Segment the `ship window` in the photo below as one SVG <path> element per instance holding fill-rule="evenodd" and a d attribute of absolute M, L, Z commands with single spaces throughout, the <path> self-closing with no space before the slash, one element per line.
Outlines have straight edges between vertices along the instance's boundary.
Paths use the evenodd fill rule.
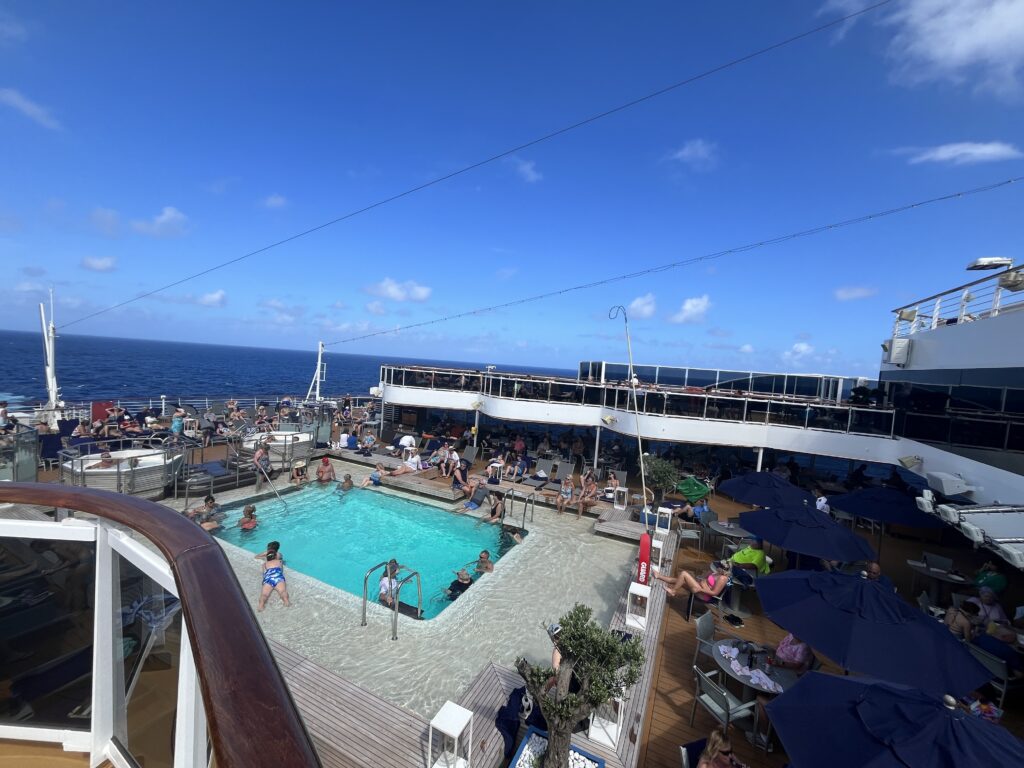
<path fill-rule="evenodd" d="M 911 413 L 907 413 L 905 421 L 903 434 L 906 438 L 945 443 L 949 441 L 950 419 L 944 416 L 934 416 Z"/>
<path fill-rule="evenodd" d="M 1006 393 L 1004 410 L 1009 413 L 1020 413 L 1024 414 L 1024 390 L 1020 389 L 1007 389 Z"/>
<path fill-rule="evenodd" d="M 1024 452 L 1024 423 L 1011 423 L 1009 427 L 1009 433 L 1007 447 L 1010 450 Z"/>
<path fill-rule="evenodd" d="M 949 396 L 948 387 L 944 386 L 916 384 L 909 384 L 909 391 L 906 398 L 906 407 L 911 410 L 920 413 L 940 414 L 945 412 Z"/>
<path fill-rule="evenodd" d="M 955 419 L 952 424 L 951 443 L 962 445 L 1002 449 L 1005 443 L 1007 423 L 1002 421 L 987 421 L 971 419 Z"/>
<path fill-rule="evenodd" d="M 752 391 L 760 393 L 770 393 L 781 392 L 784 377 L 772 375 L 754 375 L 752 381 Z"/>
<path fill-rule="evenodd" d="M 635 374 L 641 382 L 650 383 L 655 383 L 657 368 L 654 366 L 634 366 L 634 370 Z"/>
<path fill-rule="evenodd" d="M 664 413 L 665 407 L 665 395 L 660 393 L 648 392 L 646 396 L 646 404 L 644 409 L 646 413 L 655 414 L 660 415 Z"/>
<path fill-rule="evenodd" d="M 952 390 L 952 395 L 950 403 L 951 408 L 980 411 L 1000 411 L 1002 406 L 1002 390 L 997 388 L 969 386 L 954 386 Z"/>

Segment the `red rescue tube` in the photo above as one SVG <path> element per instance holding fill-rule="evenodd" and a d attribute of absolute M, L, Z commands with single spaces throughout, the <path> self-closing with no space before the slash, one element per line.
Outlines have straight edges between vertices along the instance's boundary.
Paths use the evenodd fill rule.
<path fill-rule="evenodd" d="M 646 532 L 641 535 L 640 541 L 638 569 L 636 581 L 643 585 L 650 584 L 651 536 Z"/>

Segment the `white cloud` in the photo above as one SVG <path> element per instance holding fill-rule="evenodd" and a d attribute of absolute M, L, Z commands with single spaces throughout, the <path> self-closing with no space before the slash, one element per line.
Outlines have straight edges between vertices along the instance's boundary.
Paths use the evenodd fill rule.
<path fill-rule="evenodd" d="M 696 171 L 710 171 L 717 165 L 719 154 L 717 144 L 698 138 L 689 140 L 680 148 L 670 155 L 670 159 L 683 163 Z"/>
<path fill-rule="evenodd" d="M 536 183 L 543 179 L 543 174 L 537 170 L 535 161 L 522 159 L 517 157 L 513 157 L 509 159 L 520 178 L 528 183 Z"/>
<path fill-rule="evenodd" d="M 754 352 L 754 348 L 751 344 L 747 343 L 739 347 L 738 352 L 745 354 L 750 354 Z"/>
<path fill-rule="evenodd" d="M 348 306 L 344 301 L 338 300 L 331 304 L 331 309 L 338 310 L 344 310 L 348 308 Z"/>
<path fill-rule="evenodd" d="M 207 293 L 200 296 L 195 299 L 195 303 L 200 306 L 220 308 L 225 306 L 227 297 L 225 289 L 220 289 Z"/>
<path fill-rule="evenodd" d="M 260 204 L 269 209 L 278 209 L 286 207 L 288 204 L 288 200 L 283 195 L 277 194 L 272 194 L 262 200 Z"/>
<path fill-rule="evenodd" d="M 634 299 L 630 304 L 628 308 L 629 314 L 635 318 L 642 319 L 650 318 L 655 314 L 656 308 L 656 303 L 654 293 L 648 293 Z"/>
<path fill-rule="evenodd" d="M 850 301 L 868 298 L 877 294 L 877 288 L 862 286 L 846 286 L 835 289 L 834 293 L 835 297 L 838 301 Z"/>
<path fill-rule="evenodd" d="M 792 345 L 791 349 L 784 351 L 782 354 L 784 361 L 796 363 L 801 361 L 814 352 L 814 347 L 805 342 L 797 342 Z"/>
<path fill-rule="evenodd" d="M 172 206 L 165 206 L 160 213 L 148 221 L 133 221 L 132 225 L 135 230 L 141 233 L 156 237 L 166 238 L 183 236 L 188 230 L 188 219 L 186 215 Z"/>
<path fill-rule="evenodd" d="M 698 323 L 704 321 L 707 311 L 711 308 L 711 304 L 708 294 L 704 295 L 685 299 L 679 311 L 670 317 L 670 321 L 674 323 Z"/>
<path fill-rule="evenodd" d="M 366 311 L 371 314 L 380 316 L 386 314 L 387 311 L 382 302 L 378 300 L 368 302 L 365 306 Z"/>
<path fill-rule="evenodd" d="M 421 285 L 413 281 L 398 282 L 387 276 L 380 282 L 369 286 L 365 289 L 367 293 L 400 302 L 405 301 L 423 302 L 429 298 L 432 292 L 432 288 Z"/>
<path fill-rule="evenodd" d="M 47 108 L 29 99 L 17 90 L 10 88 L 0 88 L 0 105 L 8 106 L 42 126 L 52 130 L 62 130 L 62 124 L 52 116 Z"/>
<path fill-rule="evenodd" d="M 94 229 L 107 236 L 114 237 L 119 233 L 120 227 L 120 218 L 119 213 L 115 210 L 96 206 L 90 214 L 90 221 Z"/>
<path fill-rule="evenodd" d="M 81 267 L 89 271 L 102 272 L 108 272 L 114 270 L 117 260 L 113 257 L 84 257 L 81 262 Z"/>
<path fill-rule="evenodd" d="M 1021 74 L 1024 69 L 1024 4 L 1017 0 L 903 0 L 884 21 L 896 30 L 888 50 L 895 62 L 897 80 L 911 84 L 932 81 L 943 81 L 958 84 L 972 83 L 976 89 L 988 91 L 1003 97 L 1018 97 L 1022 90 Z"/>
<path fill-rule="evenodd" d="M 909 154 L 908 164 L 930 163 L 947 163 L 955 165 L 973 164 L 1018 159 L 1024 156 L 1015 145 L 994 140 L 993 142 L 957 142 L 926 148 L 904 148 L 896 150 L 898 154 Z"/>
<path fill-rule="evenodd" d="M 7 13 L 0 11 L 0 44 L 16 43 L 25 40 L 28 35 L 28 31 L 25 26 Z"/>
<path fill-rule="evenodd" d="M 23 281 L 14 286 L 14 290 L 17 292 L 29 293 L 34 292 L 40 292 L 45 291 L 44 286 L 38 283 L 32 282 L 27 282 Z"/>

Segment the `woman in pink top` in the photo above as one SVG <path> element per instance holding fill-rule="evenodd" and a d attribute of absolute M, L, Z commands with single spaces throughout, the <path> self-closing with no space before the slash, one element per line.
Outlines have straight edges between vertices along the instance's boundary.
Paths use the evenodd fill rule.
<path fill-rule="evenodd" d="M 790 633 L 785 636 L 779 644 L 774 653 L 775 666 L 796 670 L 799 675 L 805 672 L 810 668 L 813 660 L 813 654 L 809 646 L 796 638 Z"/>

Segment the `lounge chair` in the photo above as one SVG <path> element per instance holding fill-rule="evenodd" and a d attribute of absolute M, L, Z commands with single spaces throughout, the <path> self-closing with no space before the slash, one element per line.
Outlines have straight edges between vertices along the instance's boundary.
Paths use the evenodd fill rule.
<path fill-rule="evenodd" d="M 479 448 L 476 446 L 466 446 L 462 453 L 461 460 L 467 462 L 467 469 L 471 470 L 479 454 Z"/>
<path fill-rule="evenodd" d="M 523 484 L 528 485 L 538 490 L 542 489 L 551 481 L 551 477 L 553 465 L 553 461 L 546 459 L 538 459 L 534 474 L 538 474 L 543 471 L 546 476 L 544 479 L 536 479 L 529 477 L 522 480 Z"/>

